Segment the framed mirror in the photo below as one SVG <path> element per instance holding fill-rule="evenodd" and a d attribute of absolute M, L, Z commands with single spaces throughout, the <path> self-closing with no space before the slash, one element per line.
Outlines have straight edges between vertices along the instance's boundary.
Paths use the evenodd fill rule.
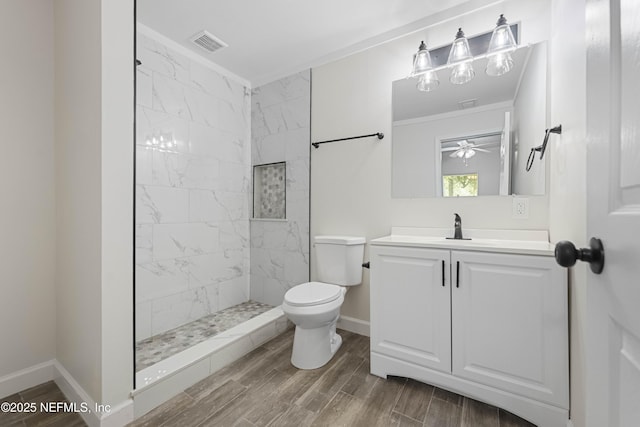
<path fill-rule="evenodd" d="M 541 144 L 546 127 L 547 83 L 547 42 L 522 47 L 512 53 L 514 68 L 508 73 L 495 78 L 485 74 L 487 58 L 473 61 L 476 77 L 462 86 L 449 83 L 449 70 L 444 68 L 437 70 L 440 86 L 431 92 L 421 92 L 416 87 L 417 79 L 409 78 L 393 81 L 392 86 L 393 125 L 392 130 L 392 198 L 461 197 L 492 195 L 543 195 L 545 191 L 545 162 L 537 159 L 530 171 L 526 172 L 526 160 L 531 148 Z"/>

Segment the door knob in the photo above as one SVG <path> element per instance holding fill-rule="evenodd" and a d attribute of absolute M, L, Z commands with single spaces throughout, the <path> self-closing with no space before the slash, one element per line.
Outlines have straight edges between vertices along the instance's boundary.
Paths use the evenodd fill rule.
<path fill-rule="evenodd" d="M 592 271 L 596 274 L 600 274 L 603 270 L 604 264 L 604 249 L 601 240 L 597 238 L 590 238 L 590 247 L 577 249 L 573 243 L 569 241 L 561 241 L 556 244 L 555 251 L 555 258 L 558 264 L 564 267 L 570 267 L 574 265 L 577 260 L 588 262 Z"/>

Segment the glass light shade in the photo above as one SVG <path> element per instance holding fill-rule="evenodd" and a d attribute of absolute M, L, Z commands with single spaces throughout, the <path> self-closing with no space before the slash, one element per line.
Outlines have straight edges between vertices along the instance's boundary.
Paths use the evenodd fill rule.
<path fill-rule="evenodd" d="M 439 85 L 439 80 L 437 74 L 432 70 L 430 70 L 419 76 L 418 82 L 416 86 L 419 91 L 428 92 L 436 89 Z"/>
<path fill-rule="evenodd" d="M 432 69 L 432 63 L 430 54 L 424 41 L 422 41 L 419 47 L 418 51 L 414 56 L 412 72 L 414 76 L 425 72 Z"/>
<path fill-rule="evenodd" d="M 449 79 L 452 84 L 464 84 L 472 80 L 475 76 L 475 72 L 471 62 L 463 62 L 454 66 Z"/>
<path fill-rule="evenodd" d="M 463 32 L 460 27 L 450 50 L 447 63 L 448 65 L 455 64 L 461 62 L 465 62 L 473 60 L 470 50 L 468 41 Z"/>
<path fill-rule="evenodd" d="M 455 153 L 455 156 L 462 159 L 467 159 L 472 157 L 475 156 L 476 152 L 471 148 L 465 148 L 460 150 Z"/>
<path fill-rule="evenodd" d="M 493 32 L 486 55 L 490 55 L 495 53 L 514 50 L 517 47 L 514 36 L 509 26 L 505 17 L 501 14 L 496 27 Z"/>
<path fill-rule="evenodd" d="M 499 52 L 489 57 L 488 63 L 485 71 L 487 75 L 492 76 L 500 76 L 509 72 L 513 67 L 514 63 L 510 53 L 508 52 Z"/>

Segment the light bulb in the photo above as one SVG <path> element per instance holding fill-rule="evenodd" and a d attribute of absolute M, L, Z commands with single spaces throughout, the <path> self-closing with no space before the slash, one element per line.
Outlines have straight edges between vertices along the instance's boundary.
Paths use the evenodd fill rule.
<path fill-rule="evenodd" d="M 461 62 L 465 62 L 473 60 L 470 50 L 468 41 L 463 32 L 461 28 L 459 28 L 449 53 L 447 64 L 452 65 Z"/>
<path fill-rule="evenodd" d="M 426 45 L 423 40 L 419 47 L 418 52 L 414 56 L 412 75 L 417 75 L 425 72 L 432 69 L 432 64 L 430 54 L 427 49 Z"/>
<path fill-rule="evenodd" d="M 509 52 L 501 52 L 490 56 L 488 61 L 487 66 L 485 71 L 487 75 L 492 76 L 500 76 L 505 74 L 509 72 L 513 67 L 514 63 L 512 58 Z"/>
<path fill-rule="evenodd" d="M 501 14 L 492 35 L 487 52 L 488 56 L 494 53 L 514 50 L 517 46 L 512 32 L 505 17 Z"/>

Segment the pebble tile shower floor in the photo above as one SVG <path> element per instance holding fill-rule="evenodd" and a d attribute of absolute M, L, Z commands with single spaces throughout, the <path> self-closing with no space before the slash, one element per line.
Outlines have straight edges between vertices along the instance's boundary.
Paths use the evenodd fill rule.
<path fill-rule="evenodd" d="M 183 350 L 208 339 L 239 324 L 273 308 L 269 305 L 249 300 L 249 301 L 233 306 L 173 329 L 140 341 L 136 343 L 136 371 L 142 370 Z"/>

